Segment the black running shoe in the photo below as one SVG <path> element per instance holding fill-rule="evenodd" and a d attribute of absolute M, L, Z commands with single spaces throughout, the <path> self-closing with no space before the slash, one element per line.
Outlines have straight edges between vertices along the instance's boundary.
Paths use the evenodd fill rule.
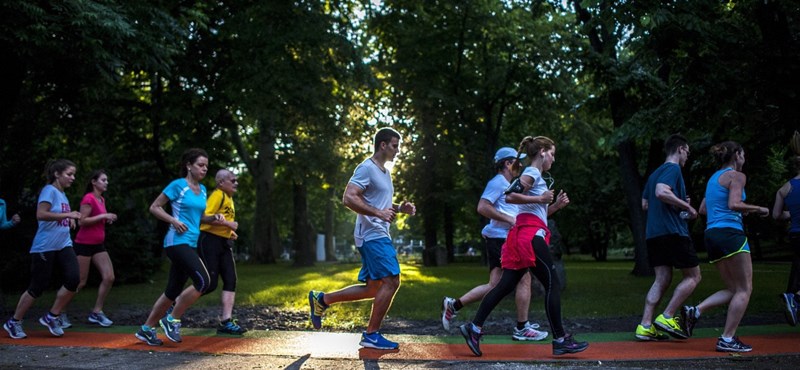
<path fill-rule="evenodd" d="M 577 353 L 581 352 L 587 349 L 589 345 L 587 342 L 577 342 L 571 334 L 567 334 L 562 342 L 553 341 L 552 344 L 553 351 L 553 355 L 559 355 Z"/>
<path fill-rule="evenodd" d="M 697 309 L 696 307 L 687 305 L 682 307 L 680 314 L 680 324 L 683 328 L 687 336 L 690 337 L 693 335 L 693 330 L 698 320 L 696 313 Z"/>
<path fill-rule="evenodd" d="M 472 323 L 467 323 L 459 327 L 461 334 L 465 339 L 467 344 L 473 353 L 477 356 L 483 356 L 479 346 L 482 333 L 475 332 L 472 328 Z"/>
<path fill-rule="evenodd" d="M 717 342 L 716 347 L 716 351 L 721 352 L 748 352 L 752 351 L 752 347 L 741 342 L 738 337 L 734 336 L 732 342 L 727 342 L 720 337 Z"/>

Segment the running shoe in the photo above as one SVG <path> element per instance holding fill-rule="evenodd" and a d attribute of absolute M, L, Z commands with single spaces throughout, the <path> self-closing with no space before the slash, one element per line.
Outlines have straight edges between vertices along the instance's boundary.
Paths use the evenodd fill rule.
<path fill-rule="evenodd" d="M 140 328 L 138 332 L 135 334 L 136 338 L 146 343 L 151 346 L 159 346 L 163 345 L 163 341 L 157 338 L 156 328 L 152 328 L 146 331 Z"/>
<path fill-rule="evenodd" d="M 444 297 L 442 304 L 442 325 L 445 331 L 450 331 L 450 326 L 454 318 L 457 317 L 457 312 L 454 307 L 456 300 L 453 298 L 448 297 Z"/>
<path fill-rule="evenodd" d="M 393 350 L 399 348 L 399 344 L 395 342 L 390 341 L 386 339 L 378 332 L 368 334 L 365 330 L 362 334 L 361 340 L 359 344 L 363 347 L 367 348 L 371 348 L 383 350 Z"/>
<path fill-rule="evenodd" d="M 795 299 L 795 294 L 791 293 L 783 293 L 779 296 L 781 296 L 782 304 L 784 307 L 784 313 L 788 324 L 792 326 L 797 326 L 797 313 L 798 309 L 796 300 Z"/>
<path fill-rule="evenodd" d="M 539 324 L 534 323 L 526 322 L 525 326 L 521 329 L 514 327 L 512 338 L 513 340 L 522 341 L 540 341 L 545 339 L 550 334 L 546 331 L 535 330 L 539 328 Z"/>
<path fill-rule="evenodd" d="M 217 334 L 224 334 L 243 335 L 247 330 L 238 325 L 238 320 L 233 318 L 222 323 L 220 323 L 217 329 Z"/>
<path fill-rule="evenodd" d="M 181 321 L 177 319 L 169 320 L 167 316 L 158 321 L 160 325 L 164 331 L 167 338 L 174 342 L 179 343 L 183 341 L 180 334 Z"/>
<path fill-rule="evenodd" d="M 666 332 L 672 336 L 678 339 L 687 339 L 688 336 L 681 327 L 677 320 L 673 317 L 669 319 L 665 318 L 663 314 L 660 314 L 653 323 L 657 328 Z"/>
<path fill-rule="evenodd" d="M 587 342 L 577 342 L 571 334 L 567 334 L 564 338 L 562 342 L 554 341 L 552 343 L 553 355 L 558 355 L 578 353 L 583 351 L 587 349 L 589 345 Z"/>
<path fill-rule="evenodd" d="M 322 325 L 322 317 L 324 313 L 328 306 L 322 304 L 324 293 L 323 292 L 315 291 L 309 291 L 308 299 L 309 297 L 310 314 L 309 316 L 313 326 L 316 329 L 320 329 Z"/>
<path fill-rule="evenodd" d="M 113 323 L 102 311 L 97 313 L 92 312 L 88 317 L 88 321 L 91 323 L 94 323 L 104 327 L 110 327 Z"/>
<path fill-rule="evenodd" d="M 50 318 L 48 314 L 46 314 L 39 318 L 39 323 L 48 328 L 52 335 L 59 337 L 63 336 L 64 332 L 61 326 L 61 322 L 58 317 Z"/>
<path fill-rule="evenodd" d="M 68 318 L 66 312 L 62 312 L 58 317 L 58 319 L 60 323 L 60 327 L 63 329 L 71 328 L 72 324 Z"/>
<path fill-rule="evenodd" d="M 716 351 L 721 352 L 748 352 L 752 351 L 752 347 L 748 345 L 741 342 L 738 337 L 734 336 L 732 342 L 727 342 L 721 337 L 719 337 L 716 346 Z"/>
<path fill-rule="evenodd" d="M 666 334 L 656 329 L 654 325 L 649 328 L 645 328 L 643 325 L 639 324 L 635 332 L 635 336 L 638 340 L 643 341 L 662 341 L 669 340 L 669 336 Z"/>
<path fill-rule="evenodd" d="M 697 313 L 697 308 L 694 306 L 687 306 L 682 307 L 680 315 L 680 324 L 684 329 L 687 336 L 689 337 L 693 336 L 693 331 L 696 324 L 698 320 Z"/>
<path fill-rule="evenodd" d="M 17 321 L 10 319 L 3 324 L 3 328 L 7 331 L 11 338 L 16 339 L 22 339 L 27 337 L 27 336 L 23 329 L 22 325 L 22 321 Z"/>
<path fill-rule="evenodd" d="M 462 335 L 465 339 L 467 344 L 472 352 L 477 356 L 482 356 L 482 353 L 480 349 L 480 341 L 483 333 L 478 333 L 473 330 L 473 323 L 467 323 L 459 327 L 459 328 Z"/>

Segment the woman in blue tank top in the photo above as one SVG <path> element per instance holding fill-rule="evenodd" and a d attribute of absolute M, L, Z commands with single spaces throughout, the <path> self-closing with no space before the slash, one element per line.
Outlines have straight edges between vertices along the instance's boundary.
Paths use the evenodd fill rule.
<path fill-rule="evenodd" d="M 695 307 L 685 307 L 682 311 L 682 320 L 689 326 L 693 327 L 701 313 L 713 307 L 728 304 L 728 310 L 724 330 L 716 343 L 716 350 L 722 352 L 750 352 L 752 347 L 741 342 L 735 335 L 739 324 L 747 308 L 752 290 L 752 265 L 748 241 L 742 223 L 743 214 L 756 213 L 762 216 L 769 216 L 768 208 L 745 203 L 746 196 L 744 189 L 747 179 L 741 171 L 745 160 L 745 153 L 742 146 L 730 140 L 713 146 L 710 151 L 719 167 L 709 180 L 703 201 L 700 206 L 700 214 L 707 214 L 707 228 L 705 232 L 705 243 L 710 262 L 717 268 L 726 287 L 714 293 Z"/>
<path fill-rule="evenodd" d="M 776 193 L 775 202 L 773 209 L 773 217 L 777 220 L 790 220 L 789 237 L 790 246 L 793 252 L 792 261 L 787 287 L 784 293 L 779 294 L 787 322 L 792 326 L 797 325 L 797 311 L 800 304 L 800 155 L 796 155 L 793 160 L 795 169 L 798 175 L 786 182 Z"/>

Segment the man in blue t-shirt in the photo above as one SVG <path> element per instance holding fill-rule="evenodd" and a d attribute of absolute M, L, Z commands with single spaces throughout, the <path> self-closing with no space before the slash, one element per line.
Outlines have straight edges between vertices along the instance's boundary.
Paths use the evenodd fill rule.
<path fill-rule="evenodd" d="M 398 213 L 415 214 L 415 205 L 409 202 L 392 203 L 394 190 L 389 169 L 385 167 L 385 162 L 393 162 L 399 151 L 401 137 L 398 132 L 390 128 L 381 128 L 374 136 L 374 154 L 358 165 L 348 183 L 343 196 L 343 204 L 358 214 L 354 232 L 355 242 L 361 256 L 362 267 L 357 278 L 363 285 L 354 285 L 332 292 L 309 291 L 310 319 L 315 329 L 320 329 L 322 315 L 329 305 L 336 303 L 373 299 L 372 309 L 367 328 L 362 334 L 360 345 L 364 347 L 386 350 L 398 349 L 398 343 L 385 339 L 378 330 L 391 305 L 400 283 L 400 268 L 389 232 L 389 227 Z"/>
<path fill-rule="evenodd" d="M 642 320 L 635 333 L 636 338 L 643 341 L 665 340 L 670 338 L 663 331 L 676 338 L 685 339 L 692 335 L 686 329 L 684 324 L 674 317 L 681 303 L 693 292 L 700 280 L 699 261 L 688 232 L 687 219 L 697 218 L 697 211 L 690 205 L 681 171 L 690 153 L 686 137 L 676 134 L 666 138 L 664 149 L 667 155 L 665 162 L 650 175 L 642 195 L 642 207 L 647 213 L 646 239 L 648 259 L 655 272 L 655 280 L 646 297 Z M 662 313 L 653 321 L 653 315 L 664 294 L 671 284 L 673 267 L 680 269 L 683 275 L 682 281 L 677 285 L 669 302 Z"/>

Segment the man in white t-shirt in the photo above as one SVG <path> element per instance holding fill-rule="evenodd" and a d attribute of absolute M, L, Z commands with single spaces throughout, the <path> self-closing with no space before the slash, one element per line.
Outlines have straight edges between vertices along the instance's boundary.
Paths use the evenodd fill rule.
<path fill-rule="evenodd" d="M 494 157 L 495 168 L 497 173 L 488 183 L 482 195 L 477 208 L 478 213 L 489 219 L 489 223 L 483 228 L 482 233 L 485 242 L 488 262 L 490 271 L 489 282 L 475 287 L 457 299 L 445 297 L 442 303 L 442 324 L 445 330 L 449 331 L 452 320 L 457 316 L 457 312 L 465 305 L 482 300 L 486 293 L 492 289 L 499 282 L 501 274 L 501 250 L 509 230 L 514 223 L 518 210 L 517 205 L 506 203 L 504 191 L 508 188 L 513 177 L 512 167 L 517 158 L 517 152 L 508 146 L 498 149 Z M 515 300 L 517 311 L 517 324 L 512 333 L 512 339 L 521 341 L 530 340 L 536 341 L 543 340 L 548 336 L 548 332 L 538 330 L 539 324 L 528 322 L 528 314 L 531 292 L 531 274 L 525 274 L 516 287 Z M 521 158 L 526 156 L 522 153 Z"/>
<path fill-rule="evenodd" d="M 399 348 L 398 343 L 387 340 L 378 331 L 400 285 L 400 268 L 388 228 L 398 212 L 414 215 L 416 210 L 414 204 L 406 201 L 396 204 L 392 202 L 394 190 L 390 172 L 383 164 L 394 160 L 399 151 L 401 137 L 398 132 L 390 128 L 381 128 L 374 136 L 374 154 L 358 165 L 343 194 L 343 204 L 358 214 L 354 232 L 355 242 L 362 259 L 362 267 L 357 280 L 365 284 L 351 286 L 332 292 L 325 293 L 313 290 L 309 292 L 310 319 L 315 329 L 321 328 L 321 318 L 327 308 L 334 303 L 374 299 L 367 330 L 362 333 L 360 345 L 369 348 L 390 350 Z"/>

